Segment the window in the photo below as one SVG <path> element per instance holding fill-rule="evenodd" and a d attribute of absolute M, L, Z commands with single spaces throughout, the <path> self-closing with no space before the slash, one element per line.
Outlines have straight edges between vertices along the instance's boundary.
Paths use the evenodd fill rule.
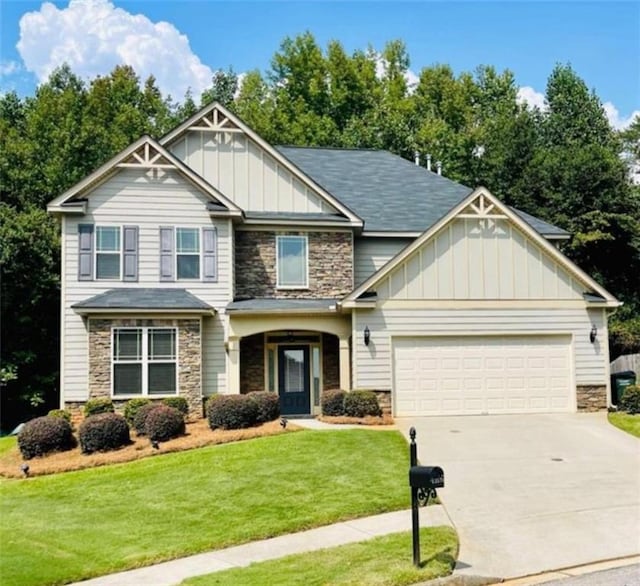
<path fill-rule="evenodd" d="M 108 226 L 96 226 L 96 270 L 95 279 L 120 279 L 121 263 L 121 234 L 120 227 Z"/>
<path fill-rule="evenodd" d="M 308 248 L 306 236 L 277 236 L 277 286 L 280 288 L 306 288 L 308 284 Z"/>
<path fill-rule="evenodd" d="M 200 279 L 200 236 L 199 229 L 195 228 L 176 228 L 176 247 L 177 279 Z"/>
<path fill-rule="evenodd" d="M 177 391 L 177 336 L 175 328 L 114 328 L 112 348 L 113 382 L 113 395 L 175 395 Z"/>

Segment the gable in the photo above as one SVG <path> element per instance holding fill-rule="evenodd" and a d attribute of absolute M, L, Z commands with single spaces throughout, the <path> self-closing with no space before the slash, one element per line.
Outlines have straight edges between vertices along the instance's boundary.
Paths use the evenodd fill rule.
<path fill-rule="evenodd" d="M 172 153 L 212 185 L 224 193 L 239 207 L 247 212 L 300 213 L 340 215 L 348 218 L 354 224 L 361 225 L 360 219 L 341 203 L 296 167 L 281 154 L 229 112 L 217 104 L 211 104 L 161 140 Z"/>
<path fill-rule="evenodd" d="M 364 293 L 375 291 L 379 299 L 470 300 L 582 300 L 585 292 L 593 291 L 607 303 L 617 307 L 618 301 L 545 240 L 517 215 L 484 189 L 480 188 L 455 207 L 436 224 L 344 299 L 348 304 Z"/>

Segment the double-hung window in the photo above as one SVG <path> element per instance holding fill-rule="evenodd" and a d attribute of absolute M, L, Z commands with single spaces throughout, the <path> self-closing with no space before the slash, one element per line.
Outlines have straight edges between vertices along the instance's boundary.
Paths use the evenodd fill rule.
<path fill-rule="evenodd" d="M 121 242 L 121 229 L 117 226 L 96 226 L 96 245 L 95 278 L 98 280 L 119 280 L 121 277 L 122 253 Z"/>
<path fill-rule="evenodd" d="M 276 237 L 277 259 L 277 288 L 308 288 L 308 243 L 307 236 L 279 235 Z"/>
<path fill-rule="evenodd" d="M 177 279 L 200 279 L 200 230 L 197 228 L 176 228 L 176 255 Z"/>
<path fill-rule="evenodd" d="M 143 395 L 175 395 L 177 391 L 177 328 L 149 327 L 140 328 L 114 328 L 112 336 L 113 396 Z"/>

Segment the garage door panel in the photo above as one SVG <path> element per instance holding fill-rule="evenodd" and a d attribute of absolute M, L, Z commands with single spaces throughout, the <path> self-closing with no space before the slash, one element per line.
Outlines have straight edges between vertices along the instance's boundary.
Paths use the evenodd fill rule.
<path fill-rule="evenodd" d="M 571 410 L 570 336 L 542 336 L 467 336 L 435 338 L 401 338 L 394 340 L 393 348 L 394 366 L 394 405 L 396 415 L 441 415 L 495 413 L 564 412 Z"/>

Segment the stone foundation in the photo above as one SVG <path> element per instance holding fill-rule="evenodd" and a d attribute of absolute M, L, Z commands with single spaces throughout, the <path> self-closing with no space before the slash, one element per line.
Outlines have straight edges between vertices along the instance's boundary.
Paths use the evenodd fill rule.
<path fill-rule="evenodd" d="M 378 399 L 379 404 L 383 414 L 391 416 L 392 412 L 391 391 L 374 391 Z"/>
<path fill-rule="evenodd" d="M 605 385 L 580 385 L 576 387 L 577 399 L 577 410 L 580 412 L 589 412 L 602 411 L 607 409 L 607 389 Z"/>
<path fill-rule="evenodd" d="M 265 391 L 264 345 L 264 335 L 262 333 L 243 338 L 240 342 L 240 389 L 242 394 L 257 391 Z"/>
<path fill-rule="evenodd" d="M 89 319 L 89 398 L 96 398 L 100 397 L 111 398 L 116 406 L 124 405 L 127 399 L 120 399 L 111 395 L 111 330 L 115 327 L 176 327 L 178 335 L 178 395 L 184 397 L 188 402 L 190 415 L 199 416 L 202 412 L 201 349 L 200 319 Z M 66 408 L 73 404 L 73 409 L 83 408 L 84 403 L 65 403 Z"/>

